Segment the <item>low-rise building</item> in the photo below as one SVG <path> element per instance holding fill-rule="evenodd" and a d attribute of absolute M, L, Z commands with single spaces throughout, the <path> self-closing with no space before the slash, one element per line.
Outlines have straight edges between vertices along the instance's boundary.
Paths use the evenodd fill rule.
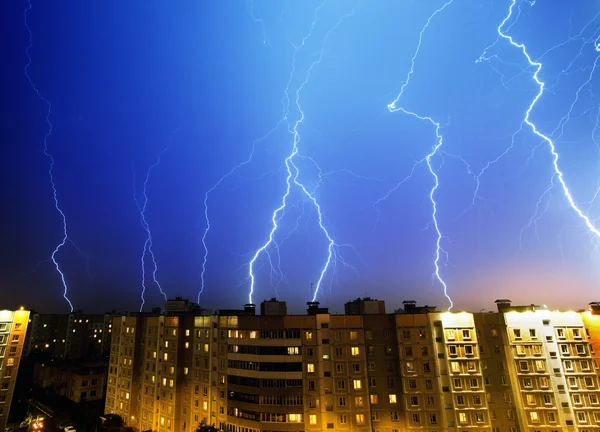
<path fill-rule="evenodd" d="M 54 391 L 56 395 L 65 397 L 76 403 L 84 401 L 92 401 L 104 399 L 106 383 L 108 364 L 100 362 L 94 363 L 82 363 L 78 364 L 62 362 L 55 363 L 37 363 L 34 367 L 34 372 L 33 381 L 42 388 Z"/>

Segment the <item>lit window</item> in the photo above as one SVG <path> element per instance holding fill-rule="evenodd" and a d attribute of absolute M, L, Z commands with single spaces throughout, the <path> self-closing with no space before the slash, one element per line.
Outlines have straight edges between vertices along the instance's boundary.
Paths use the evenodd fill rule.
<path fill-rule="evenodd" d="M 453 373 L 457 373 L 460 372 L 460 363 L 456 361 L 452 361 L 451 364 L 451 369 Z"/>
<path fill-rule="evenodd" d="M 189 342 L 185 342 L 185 348 L 188 349 L 190 345 L 190 343 Z"/>
<path fill-rule="evenodd" d="M 356 340 L 357 338 L 357 332 L 355 331 L 350 331 L 350 340 Z"/>
<path fill-rule="evenodd" d="M 209 402 L 205 401 L 203 403 L 203 410 L 208 410 L 208 403 Z"/>
<path fill-rule="evenodd" d="M 209 344 L 205 343 L 204 346 L 204 352 L 209 352 Z"/>
<path fill-rule="evenodd" d="M 397 398 L 396 394 L 389 394 L 389 403 L 392 404 L 397 403 Z"/>
<path fill-rule="evenodd" d="M 533 394 L 527 394 L 526 396 L 527 404 L 531 405 L 535 405 L 536 404 L 535 397 Z"/>
<path fill-rule="evenodd" d="M 307 364 L 307 372 L 310 373 L 314 373 L 315 371 L 315 365 L 311 363 Z"/>
<path fill-rule="evenodd" d="M 288 347 L 287 350 L 288 355 L 299 355 L 299 347 Z"/>
<path fill-rule="evenodd" d="M 168 360 L 168 353 L 164 353 L 163 356 L 163 360 L 166 361 Z"/>
<path fill-rule="evenodd" d="M 539 415 L 537 411 L 531 411 L 530 414 L 530 419 L 532 423 L 538 423 L 539 421 Z"/>
<path fill-rule="evenodd" d="M 354 356 L 358 356 L 359 354 L 359 347 L 351 347 L 351 355 Z"/>
<path fill-rule="evenodd" d="M 362 387 L 362 383 L 360 379 L 357 379 L 353 380 L 353 387 L 355 390 L 363 388 Z"/>
<path fill-rule="evenodd" d="M 459 422 L 462 423 L 467 423 L 467 414 L 463 412 L 462 412 L 460 413 L 459 414 Z"/>
<path fill-rule="evenodd" d="M 174 381 L 175 380 L 171 379 L 169 381 L 169 387 L 173 387 L 174 385 Z"/>
<path fill-rule="evenodd" d="M 306 330 L 305 335 L 306 340 L 312 340 L 313 336 L 312 332 L 311 331 L 307 331 Z"/>
<path fill-rule="evenodd" d="M 125 394 L 125 399 L 128 400 L 129 400 L 130 396 L 130 394 L 131 393 L 127 392 Z"/>
<path fill-rule="evenodd" d="M 167 385 L 167 380 L 168 379 L 164 378 L 162 380 L 162 385 L 165 386 Z"/>
<path fill-rule="evenodd" d="M 185 334 L 185 336 L 190 336 L 190 330 L 188 329 L 186 329 Z"/>
<path fill-rule="evenodd" d="M 370 397 L 370 403 L 373 404 L 378 404 L 378 395 L 376 394 L 371 394 Z"/>
<path fill-rule="evenodd" d="M 356 422 L 358 425 L 363 425 L 365 422 L 365 418 L 364 414 L 355 414 Z"/>
<path fill-rule="evenodd" d="M 354 399 L 355 406 L 358 407 L 363 407 L 363 397 L 361 396 L 356 396 Z"/>
<path fill-rule="evenodd" d="M 311 414 L 309 417 L 309 423 L 312 425 L 316 425 L 317 423 L 317 416 L 315 414 Z"/>
<path fill-rule="evenodd" d="M 169 347 L 169 341 L 165 341 L 164 343 L 164 347 L 167 348 Z"/>
<path fill-rule="evenodd" d="M 184 367 L 184 375 L 188 375 L 189 369 L 186 367 Z"/>

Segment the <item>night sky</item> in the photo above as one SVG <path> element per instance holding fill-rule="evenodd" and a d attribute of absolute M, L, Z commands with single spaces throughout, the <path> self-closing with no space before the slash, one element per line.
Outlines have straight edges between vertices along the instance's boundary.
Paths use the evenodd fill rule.
<path fill-rule="evenodd" d="M 147 177 L 145 219 L 151 232 L 157 279 L 166 295 L 196 299 L 203 285 L 201 304 L 206 307 L 239 307 L 248 302 L 250 261 L 272 232 L 272 216 L 286 192 L 286 158 L 294 151 L 290 192 L 270 244 L 255 260 L 254 303 L 275 296 L 287 301 L 291 311 L 299 313 L 314 294 L 330 245 L 319 221 L 335 243 L 332 260 L 319 287 L 318 301 L 338 312 L 346 300 L 368 295 L 386 300 L 389 312 L 407 299 L 448 308 L 440 281 L 433 277 L 437 237 L 430 198 L 435 179 L 423 159 L 435 149 L 437 131 L 431 123 L 387 108 L 401 91 L 427 21 L 446 2 L 423 0 L 286 0 L 126 0 L 32 1 L 26 20 L 32 35 L 28 76 L 52 107 L 46 147 L 55 160 L 53 172 L 59 205 L 67 219 L 69 241 L 56 253 L 74 308 L 89 311 L 140 310 L 142 281 L 141 255 L 146 249 L 146 310 L 163 302 L 152 276 L 152 261 L 140 212 L 144 207 L 144 181 Z M 430 19 L 399 106 L 439 123 L 443 144 L 429 161 L 440 182 L 434 194 L 441 237 L 440 272 L 457 310 L 492 309 L 495 298 L 579 309 L 600 298 L 598 240 L 569 204 L 554 171 L 548 143 L 520 124 L 539 90 L 523 52 L 498 36 L 498 27 L 508 14 L 511 0 L 456 0 Z M 0 24 L 2 30 L 1 167 L 2 179 L 0 307 L 25 306 L 46 312 L 69 312 L 61 280 L 50 258 L 62 238 L 62 221 L 54 203 L 49 174 L 50 160 L 44 153 L 48 107 L 27 80 L 29 34 L 24 17 L 28 1 L 4 1 Z M 559 166 L 575 203 L 593 223 L 600 213 L 596 199 L 600 163 L 598 77 L 594 76 L 600 23 L 598 0 L 518 2 L 502 30 L 544 66 L 538 76 L 547 86 L 529 117 L 540 132 L 552 138 L 560 155 Z M 203 282 L 204 234 L 208 253 Z M 205 199 L 211 228 L 206 234 Z"/>

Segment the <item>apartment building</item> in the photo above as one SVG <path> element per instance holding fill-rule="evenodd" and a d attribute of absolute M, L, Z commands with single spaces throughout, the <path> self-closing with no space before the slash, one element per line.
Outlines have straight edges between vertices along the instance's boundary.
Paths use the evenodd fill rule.
<path fill-rule="evenodd" d="M 5 430 L 11 405 L 20 361 L 22 354 L 29 318 L 29 312 L 22 308 L 16 311 L 4 310 L 0 310 L 0 430 Z"/>
<path fill-rule="evenodd" d="M 435 307 L 418 307 L 413 301 L 405 302 L 401 313 L 386 314 L 383 302 L 364 298 L 347 303 L 344 316 L 332 314 L 316 302 L 309 302 L 306 315 L 288 315 L 285 303 L 272 299 L 261 303 L 259 316 L 254 305 L 248 305 L 242 310 L 223 310 L 216 313 L 174 310 L 163 314 L 134 314 L 114 317 L 105 413 L 119 414 L 136 430 L 191 431 L 202 421 L 228 432 L 291 432 L 323 430 L 397 432 L 403 430 L 509 432 L 523 431 L 544 432 L 600 430 L 598 366 L 595 347 L 600 343 L 600 305 L 585 312 L 556 312 L 534 306 L 513 307 L 508 300 L 497 301 L 498 313 L 438 312 Z"/>
<path fill-rule="evenodd" d="M 27 333 L 25 345 L 25 356 L 34 351 L 44 352 L 58 359 L 71 360 L 101 357 L 109 353 L 112 314 L 86 314 L 80 311 L 68 314 L 41 314 L 32 312 L 30 318 L 30 325 Z"/>

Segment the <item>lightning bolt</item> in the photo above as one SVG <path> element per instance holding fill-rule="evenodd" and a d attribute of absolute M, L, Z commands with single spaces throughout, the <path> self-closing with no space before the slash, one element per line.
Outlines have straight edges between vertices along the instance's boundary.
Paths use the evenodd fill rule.
<path fill-rule="evenodd" d="M 263 41 L 263 45 L 266 45 L 270 46 L 269 42 L 268 41 L 266 30 L 264 19 L 256 16 L 254 12 L 255 6 L 253 1 L 249 0 L 247 4 L 248 4 L 248 11 L 252 20 L 256 23 L 260 25 L 262 33 Z"/>
<path fill-rule="evenodd" d="M 548 136 L 539 131 L 536 125 L 530 119 L 531 113 L 537 103 L 544 93 L 545 83 L 539 79 L 539 74 L 542 68 L 542 64 L 539 60 L 535 62 L 530 56 L 524 43 L 515 42 L 514 39 L 503 31 L 503 28 L 512 17 L 517 0 L 512 0 L 509 9 L 508 14 L 499 25 L 497 29 L 498 34 L 501 39 L 508 41 L 510 45 L 520 50 L 528 62 L 528 66 L 534 68 L 533 78 L 539 90 L 526 111 L 522 124 L 529 126 L 533 133 L 548 145 L 552 158 L 553 174 L 552 179 L 556 178 L 568 203 L 575 213 L 584 223 L 590 232 L 594 234 L 597 238 L 600 238 L 600 231 L 594 224 L 590 218 L 578 207 L 564 178 L 564 175 L 559 166 L 559 154 L 556 149 L 555 142 Z M 571 107 L 568 114 L 561 120 L 559 127 L 564 127 L 564 124 L 569 118 L 574 105 L 577 102 L 581 88 L 588 84 L 596 68 L 598 57 L 596 57 L 590 77 L 586 83 L 577 91 L 576 98 Z M 477 61 L 487 60 L 490 57 L 486 57 L 487 48 Z M 597 52 L 600 52 L 600 47 L 596 38 L 594 42 L 594 47 Z M 551 186 L 545 191 L 544 195 L 548 194 Z M 541 199 L 536 206 L 539 208 Z"/>
<path fill-rule="evenodd" d="M 27 7 L 24 12 L 24 23 L 29 36 L 29 43 L 25 50 L 28 62 L 24 68 L 24 73 L 30 85 L 40 100 L 44 102 L 47 107 L 47 113 L 45 118 L 48 125 L 48 130 L 44 138 L 44 155 L 48 157 L 50 161 L 50 165 L 48 171 L 50 183 L 52 190 L 55 207 L 61 218 L 62 222 L 62 238 L 53 251 L 51 255 L 51 259 L 57 272 L 59 273 L 63 288 L 63 297 L 70 307 L 72 313 L 74 308 L 72 303 L 68 297 L 68 287 L 65 275 L 61 269 L 56 257 L 61 248 L 70 240 L 68 236 L 67 226 L 67 222 L 65 214 L 59 205 L 58 194 L 54 179 L 54 169 L 55 161 L 48 147 L 48 140 L 52 133 L 53 126 L 50 120 L 52 112 L 52 106 L 49 100 L 42 95 L 30 77 L 28 70 L 32 63 L 30 51 L 33 45 L 33 35 L 27 21 L 27 14 L 32 8 L 31 0 L 28 0 Z"/>
<path fill-rule="evenodd" d="M 201 240 L 203 247 L 203 258 L 200 277 L 201 281 L 200 291 L 198 292 L 197 301 L 199 305 L 200 299 L 205 287 L 205 276 L 209 253 L 207 238 L 212 227 L 209 215 L 209 206 L 208 204 L 210 195 L 227 179 L 233 175 L 237 171 L 250 163 L 253 159 L 258 144 L 269 137 L 272 134 L 285 122 L 285 118 L 282 118 L 276 125 L 263 136 L 253 141 L 251 151 L 248 157 L 237 165 L 232 168 L 217 181 L 205 194 L 203 203 L 204 209 L 205 228 Z"/>
<path fill-rule="evenodd" d="M 167 300 L 167 296 L 157 278 L 157 274 L 158 268 L 154 253 L 152 249 L 153 243 L 153 239 L 151 229 L 146 217 L 146 213 L 148 201 L 147 188 L 152 171 L 160 165 L 162 155 L 170 148 L 174 136 L 179 132 L 179 127 L 171 132 L 167 144 L 157 155 L 155 162 L 147 169 L 142 188 L 142 201 L 138 200 L 135 190 L 135 181 L 134 184 L 134 198 L 137 207 L 140 213 L 140 222 L 143 228 L 146 233 L 146 237 L 140 261 L 141 261 L 142 285 L 140 313 L 145 305 L 146 281 L 146 257 L 149 256 L 152 263 L 152 279 L 162 296 Z"/>
<path fill-rule="evenodd" d="M 421 160 L 415 162 L 409 175 L 374 203 L 375 206 L 390 196 L 390 194 L 411 178 L 417 166 L 425 162 L 433 178 L 434 183 L 429 193 L 429 199 L 432 205 L 432 221 L 436 234 L 434 262 L 434 278 L 442 285 L 444 295 L 450 303 L 449 310 L 453 307 L 453 302 L 448 293 L 448 288 L 446 283 L 440 273 L 440 261 L 443 254 L 448 259 L 448 253 L 442 248 L 442 240 L 446 238 L 442 234 L 438 221 L 438 206 L 435 198 L 435 194 L 439 186 L 439 177 L 432 164 L 432 160 L 438 153 L 443 144 L 443 136 L 440 134 L 441 124 L 428 116 L 423 116 L 408 110 L 400 105 L 400 101 L 406 88 L 409 84 L 412 76 L 414 73 L 415 63 L 421 49 L 423 37 L 433 18 L 444 10 L 454 2 L 450 0 L 433 12 L 429 17 L 419 34 L 419 38 L 417 46 L 411 61 L 410 69 L 397 97 L 387 106 L 390 112 L 401 112 L 433 126 L 436 138 L 435 143 L 431 151 Z"/>
<path fill-rule="evenodd" d="M 291 130 L 288 129 L 293 137 L 291 152 L 285 159 L 284 163 L 287 172 L 286 179 L 286 189 L 281 199 L 281 203 L 273 212 L 271 218 L 271 229 L 265 243 L 257 249 L 249 263 L 249 277 L 250 281 L 249 302 L 252 303 L 252 298 L 255 288 L 256 279 L 255 272 L 255 266 L 262 253 L 268 254 L 267 249 L 275 243 L 275 234 L 278 228 L 278 224 L 284 214 L 288 199 L 294 186 L 304 195 L 317 211 L 318 224 L 327 241 L 327 258 L 320 272 L 314 291 L 312 300 L 315 301 L 318 296 L 320 288 L 332 261 L 337 259 L 336 251 L 338 247 L 324 224 L 324 215 L 320 204 L 316 198 L 299 179 L 300 171 L 295 162 L 299 152 L 300 135 L 299 128 L 305 120 L 305 114 L 300 103 L 300 94 L 309 80 L 314 67 L 320 64 L 322 60 L 326 43 L 333 32 L 348 18 L 353 15 L 358 6 L 358 3 L 350 12 L 342 17 L 326 34 L 318 58 L 311 63 L 302 82 L 295 91 L 294 103 L 300 118 L 295 121 Z M 326 0 L 315 9 L 315 17 L 309 32 L 302 40 L 301 44 L 295 47 L 292 62 L 292 70 L 284 94 L 287 101 L 286 122 L 290 111 L 289 107 L 291 99 L 289 95 L 291 83 L 296 70 L 296 55 L 304 47 L 305 43 L 311 36 L 316 25 L 318 12 L 326 4 Z"/>

